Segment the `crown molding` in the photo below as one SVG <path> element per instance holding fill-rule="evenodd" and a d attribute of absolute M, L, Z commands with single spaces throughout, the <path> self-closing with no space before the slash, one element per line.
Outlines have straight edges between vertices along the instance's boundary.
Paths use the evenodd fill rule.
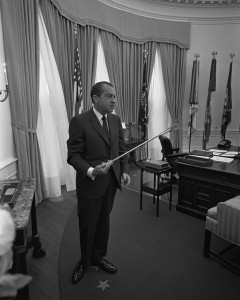
<path fill-rule="evenodd" d="M 205 8 L 211 9 L 218 8 L 224 9 L 229 8 L 235 8 L 240 7 L 240 0 L 133 0 L 134 2 L 138 2 L 150 4 L 154 4 L 160 6 L 169 6 L 189 8 L 196 8 L 200 9 Z"/>
<path fill-rule="evenodd" d="M 175 21 L 186 21 L 194 23 L 216 24 L 229 23 L 240 23 L 240 0 L 229 0 L 230 1 L 237 1 L 229 3 L 228 0 L 223 0 L 224 1 L 216 0 L 209 1 L 201 0 L 176 0 L 172 1 L 156 0 L 98 0 L 101 2 L 112 7 L 135 14 L 140 15 L 147 17 L 166 20 Z M 190 1 L 194 2 L 198 1 L 198 3 L 190 3 Z"/>

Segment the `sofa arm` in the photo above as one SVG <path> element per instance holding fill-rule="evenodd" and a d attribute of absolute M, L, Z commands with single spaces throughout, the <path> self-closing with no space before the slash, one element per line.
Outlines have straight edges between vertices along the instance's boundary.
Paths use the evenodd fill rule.
<path fill-rule="evenodd" d="M 240 196 L 238 196 L 223 202 L 221 202 L 217 204 L 217 210 L 218 230 L 218 234 L 230 241 L 238 245 L 240 245 Z"/>

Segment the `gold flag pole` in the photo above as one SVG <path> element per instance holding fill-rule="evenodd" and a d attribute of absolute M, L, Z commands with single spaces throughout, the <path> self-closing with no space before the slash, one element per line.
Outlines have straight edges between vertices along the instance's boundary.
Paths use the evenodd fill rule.
<path fill-rule="evenodd" d="M 175 126 L 177 127 L 171 127 L 165 130 L 152 138 L 147 140 L 148 141 L 145 141 L 139 145 L 133 148 L 121 155 L 112 160 L 108 161 L 111 163 L 112 163 L 117 160 L 130 153 L 131 152 L 144 145 L 147 143 L 148 143 L 161 135 L 165 134 L 171 131 L 178 130 L 179 128 L 179 126 Z"/>

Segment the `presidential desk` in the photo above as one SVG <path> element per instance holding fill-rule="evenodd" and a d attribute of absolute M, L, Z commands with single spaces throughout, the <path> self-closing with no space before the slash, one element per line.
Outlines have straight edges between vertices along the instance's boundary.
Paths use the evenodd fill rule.
<path fill-rule="evenodd" d="M 240 159 L 234 159 L 234 161 L 230 163 L 217 162 L 213 161 L 212 165 L 206 166 L 201 166 L 182 162 L 178 162 L 179 185 L 178 202 L 176 206 L 177 210 L 202 219 L 205 219 L 207 210 L 211 207 L 216 206 L 217 203 L 225 201 L 237 195 L 240 195 Z"/>

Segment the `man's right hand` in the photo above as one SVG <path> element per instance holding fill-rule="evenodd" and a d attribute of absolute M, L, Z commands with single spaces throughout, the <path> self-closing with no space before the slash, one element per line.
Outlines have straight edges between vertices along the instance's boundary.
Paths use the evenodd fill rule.
<path fill-rule="evenodd" d="M 93 171 L 92 174 L 95 177 L 96 176 L 108 174 L 106 173 L 108 172 L 110 167 L 111 167 L 112 163 L 113 162 L 109 161 L 105 163 L 103 163 L 101 164 L 96 166 Z"/>

